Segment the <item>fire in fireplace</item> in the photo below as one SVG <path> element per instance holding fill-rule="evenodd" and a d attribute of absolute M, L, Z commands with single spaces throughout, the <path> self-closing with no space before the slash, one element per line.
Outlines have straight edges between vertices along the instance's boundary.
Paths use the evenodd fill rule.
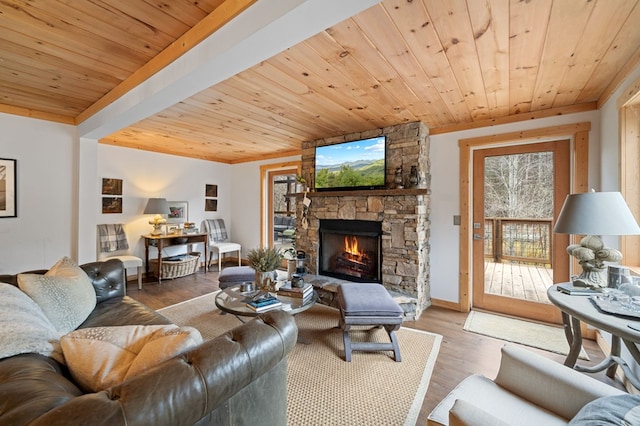
<path fill-rule="evenodd" d="M 319 274 L 360 282 L 381 282 L 380 268 L 381 264 L 381 223 L 374 221 L 346 220 L 320 220 L 320 227 Z"/>

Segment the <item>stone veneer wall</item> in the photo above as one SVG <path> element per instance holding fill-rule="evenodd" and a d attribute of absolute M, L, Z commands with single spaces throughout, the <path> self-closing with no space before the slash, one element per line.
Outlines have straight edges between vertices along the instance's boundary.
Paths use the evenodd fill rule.
<path fill-rule="evenodd" d="M 315 163 L 315 147 L 383 135 L 387 136 L 386 159 L 387 190 L 364 190 L 326 193 L 312 192 L 308 195 L 312 202 L 306 214 L 308 227 L 302 226 L 303 220 L 296 220 L 296 248 L 307 252 L 307 267 L 312 274 L 317 274 L 319 239 L 319 219 L 369 220 L 382 222 L 382 283 L 392 294 L 400 296 L 407 303 L 402 303 L 407 319 L 416 319 L 430 305 L 429 260 L 429 197 L 430 175 L 428 128 L 420 121 L 371 131 L 312 141 L 303 143 L 302 162 L 302 175 L 312 188 Z M 394 189 L 395 168 L 402 167 L 406 183 L 412 165 L 418 166 L 419 186 L 413 189 Z M 303 206 L 298 202 L 298 219 L 303 217 Z"/>

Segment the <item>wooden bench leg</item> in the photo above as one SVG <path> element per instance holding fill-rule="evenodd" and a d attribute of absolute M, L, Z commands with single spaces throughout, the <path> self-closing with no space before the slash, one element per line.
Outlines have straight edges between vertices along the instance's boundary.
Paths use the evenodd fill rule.
<path fill-rule="evenodd" d="M 347 362 L 351 362 L 352 347 L 351 344 L 349 333 L 349 326 L 346 326 L 343 332 L 343 336 L 345 353 L 345 361 Z"/>
<path fill-rule="evenodd" d="M 388 331 L 387 329 L 390 338 L 394 353 L 394 358 L 396 362 L 401 362 L 401 358 L 399 346 L 398 341 L 396 335 L 394 331 Z"/>
<path fill-rule="evenodd" d="M 353 323 L 353 318 L 345 319 L 343 311 L 339 320 L 339 328 L 343 330 L 343 335 L 345 358 L 346 363 L 351 361 L 353 351 L 393 351 L 394 355 L 394 360 L 401 363 L 401 355 L 398 340 L 395 331 L 400 328 L 400 324 L 373 324 L 371 317 L 361 323 Z M 352 342 L 350 338 L 349 332 L 352 325 L 369 326 L 376 328 L 384 328 L 390 338 L 390 343 L 366 342 Z"/>

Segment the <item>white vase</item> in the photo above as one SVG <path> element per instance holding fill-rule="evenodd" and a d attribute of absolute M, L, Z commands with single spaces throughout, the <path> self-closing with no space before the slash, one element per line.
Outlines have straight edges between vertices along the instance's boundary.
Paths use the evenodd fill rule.
<path fill-rule="evenodd" d="M 295 273 L 296 269 L 296 259 L 287 259 L 287 279 L 290 280 L 291 280 L 293 274 Z"/>
<path fill-rule="evenodd" d="M 274 269 L 273 271 L 262 272 L 256 271 L 255 276 L 255 280 L 256 284 L 261 290 L 269 292 L 277 292 L 276 286 L 277 280 L 277 273 Z"/>

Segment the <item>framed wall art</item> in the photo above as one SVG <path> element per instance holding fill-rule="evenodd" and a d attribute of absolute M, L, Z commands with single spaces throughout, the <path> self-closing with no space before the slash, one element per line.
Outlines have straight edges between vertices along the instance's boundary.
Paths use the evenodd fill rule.
<path fill-rule="evenodd" d="M 205 197 L 217 197 L 217 194 L 218 190 L 217 185 L 213 184 L 206 184 L 205 189 Z"/>
<path fill-rule="evenodd" d="M 0 158 L 0 218 L 8 218 L 17 217 L 17 179 L 16 170 L 17 160 L 13 159 L 6 159 Z"/>
<path fill-rule="evenodd" d="M 214 212 L 217 211 L 217 199 L 205 199 L 205 211 L 209 212 L 210 211 Z"/>
<path fill-rule="evenodd" d="M 102 214 L 122 214 L 122 198 L 118 197 L 102 197 Z"/>
<path fill-rule="evenodd" d="M 102 195 L 122 195 L 123 179 L 106 178 L 102 178 Z"/>
<path fill-rule="evenodd" d="M 170 212 L 167 218 L 167 223 L 182 223 L 188 221 L 188 202 L 184 201 L 168 201 L 169 209 Z"/>

